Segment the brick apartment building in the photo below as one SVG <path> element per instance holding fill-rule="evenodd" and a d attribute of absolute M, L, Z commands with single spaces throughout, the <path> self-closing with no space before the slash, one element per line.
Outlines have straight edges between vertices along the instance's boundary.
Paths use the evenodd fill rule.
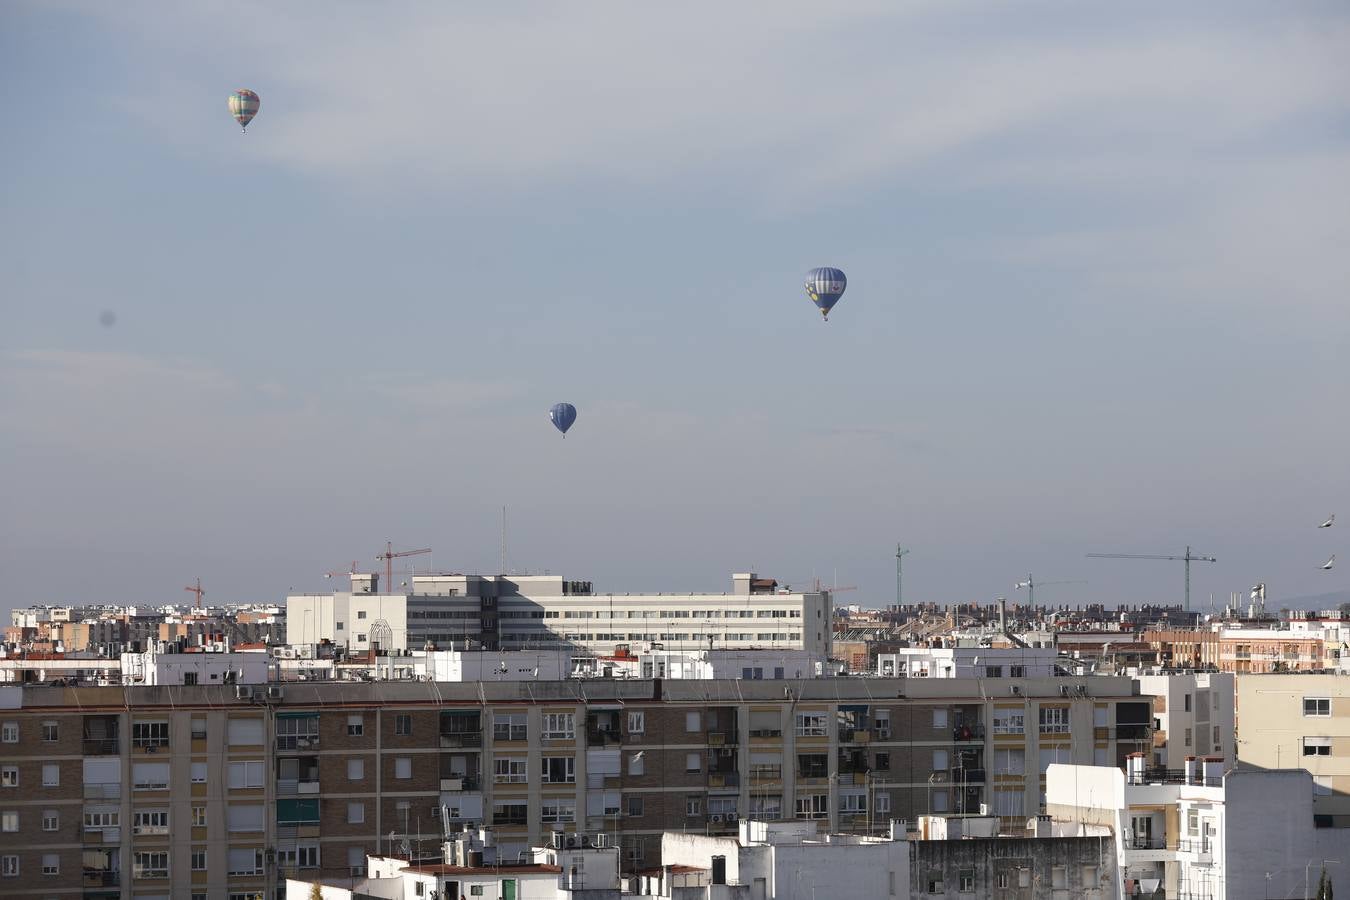
<path fill-rule="evenodd" d="M 740 818 L 818 821 L 820 829 L 883 833 L 891 818 L 910 819 L 928 811 L 976 815 L 984 807 L 1014 823 L 1042 807 L 1045 769 L 1052 763 L 1115 764 L 1150 743 L 1150 704 L 1130 678 L 826 679 L 799 681 L 572 680 L 563 682 L 319 683 L 240 687 L 0 687 L 0 896 L 246 900 L 274 896 L 288 875 L 340 877 L 365 864 L 365 854 L 403 849 L 436 854 L 444 815 L 453 827 L 488 823 L 506 860 L 554 830 L 604 832 L 622 845 L 625 870 L 657 863 L 663 831 L 731 834 Z"/>

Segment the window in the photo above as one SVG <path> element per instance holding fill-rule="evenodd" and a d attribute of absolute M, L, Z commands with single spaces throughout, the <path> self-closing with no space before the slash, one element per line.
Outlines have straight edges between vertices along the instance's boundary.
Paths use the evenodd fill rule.
<path fill-rule="evenodd" d="M 945 885 L 941 873 L 930 873 L 926 881 L 926 892 L 930 894 L 941 894 L 945 893 Z"/>
<path fill-rule="evenodd" d="M 207 868 L 207 851 L 204 849 L 194 849 L 191 852 L 191 860 L 190 867 L 192 871 L 205 871 Z"/>
<path fill-rule="evenodd" d="M 797 819 L 823 819 L 829 816 L 828 798 L 827 794 L 810 794 L 797 797 L 795 803 L 795 813 Z"/>
<path fill-rule="evenodd" d="M 0 856 L 0 876 L 7 877 L 17 877 L 19 874 L 19 857 L 15 855 Z"/>
<path fill-rule="evenodd" d="M 549 801 L 543 803 L 541 807 L 541 821 L 545 823 L 570 823 L 575 821 L 576 815 L 575 803 L 570 801 Z"/>
<path fill-rule="evenodd" d="M 132 768 L 133 790 L 163 790 L 168 788 L 170 763 L 163 763 L 134 763 Z M 259 767 L 262 763 L 256 763 Z"/>
<path fill-rule="evenodd" d="M 796 718 L 796 735 L 800 737 L 821 736 L 826 736 L 826 714 L 812 712 L 810 713 L 797 713 Z"/>
<path fill-rule="evenodd" d="M 42 817 L 42 831 L 53 832 L 59 830 L 59 814 L 57 810 L 43 810 Z"/>
<path fill-rule="evenodd" d="M 207 731 L 206 720 L 202 718 L 192 718 L 190 721 L 190 729 L 191 739 L 196 740 L 204 740 L 207 736 Z"/>
<path fill-rule="evenodd" d="M 525 801 L 494 802 L 492 816 L 493 824 L 500 825 L 522 825 L 527 823 L 528 813 L 528 807 Z"/>
<path fill-rule="evenodd" d="M 493 723 L 494 739 L 501 741 L 525 741 L 527 737 L 527 714 L 521 713 L 510 714 L 494 713 Z"/>
<path fill-rule="evenodd" d="M 528 779 L 527 759 L 523 757 L 495 757 L 494 762 L 494 783 L 526 783 Z"/>
<path fill-rule="evenodd" d="M 190 895 L 190 900 L 209 900 L 209 894 L 206 892 L 192 892 Z"/>
<path fill-rule="evenodd" d="M 697 753 L 686 753 L 686 773 L 696 773 L 701 771 L 701 754 Z"/>
<path fill-rule="evenodd" d="M 931 812 L 936 813 L 946 812 L 948 809 L 948 791 L 945 789 L 931 791 Z"/>
<path fill-rule="evenodd" d="M 169 746 L 169 721 L 139 721 L 132 724 L 132 735 L 133 747 L 140 749 L 157 749 Z"/>
<path fill-rule="evenodd" d="M 17 766 L 8 765 L 6 766 L 0 766 L 0 787 L 7 788 L 15 788 L 19 786 L 19 772 Z"/>
<path fill-rule="evenodd" d="M 59 786 L 60 780 L 60 769 L 59 764 L 51 763 L 42 765 L 42 785 L 45 787 L 52 787 Z"/>
<path fill-rule="evenodd" d="M 999 872 L 996 877 L 996 887 L 1000 889 L 1007 889 L 1009 885 L 1009 878 L 1007 872 Z"/>
<path fill-rule="evenodd" d="M 1189 692 L 1184 695 L 1184 712 L 1192 712 L 1192 696 Z"/>
<path fill-rule="evenodd" d="M 259 761 L 231 762 L 228 767 L 228 788 L 233 789 L 241 789 L 260 788 L 264 786 L 264 777 L 263 762 Z"/>
<path fill-rule="evenodd" d="M 544 757 L 542 761 L 542 782 L 547 783 L 575 783 L 575 757 Z"/>
<path fill-rule="evenodd" d="M 230 804 L 227 808 L 227 830 L 231 832 L 260 832 L 264 830 L 264 806 L 260 804 Z"/>
<path fill-rule="evenodd" d="M 1318 736 L 1316 737 L 1304 737 L 1302 740 L 1302 756 L 1327 756 L 1331 755 L 1331 738 Z"/>
<path fill-rule="evenodd" d="M 636 818 L 644 816 L 644 798 L 640 796 L 629 796 L 627 799 L 627 816 Z"/>
<path fill-rule="evenodd" d="M 702 797 L 698 796 L 686 796 L 686 816 L 696 817 L 701 815 L 703 804 Z"/>
<path fill-rule="evenodd" d="M 106 828 L 118 828 L 120 823 L 120 813 L 115 810 L 106 810 L 100 811 L 94 810 L 84 812 L 83 821 L 85 830 L 100 830 Z"/>
<path fill-rule="evenodd" d="M 935 772 L 944 772 L 948 769 L 949 756 L 948 751 L 944 749 L 934 749 L 933 756 L 932 770 Z"/>
<path fill-rule="evenodd" d="M 701 714 L 697 711 L 686 712 L 686 721 L 685 728 L 686 732 L 691 733 L 697 732 L 701 730 Z"/>
<path fill-rule="evenodd" d="M 1040 707 L 1039 712 L 1039 730 L 1041 734 L 1052 733 L 1069 733 L 1069 723 L 1070 711 L 1068 707 Z"/>
<path fill-rule="evenodd" d="M 645 732 L 645 712 L 641 711 L 630 711 L 628 714 L 628 731 L 632 734 L 641 734 Z"/>
<path fill-rule="evenodd" d="M 1192 728 L 1188 727 L 1184 729 L 1184 747 L 1192 747 L 1192 736 L 1193 738 Z"/>
<path fill-rule="evenodd" d="M 548 713 L 543 716 L 544 730 L 543 736 L 544 740 L 570 740 L 575 738 L 574 713 Z"/>
<path fill-rule="evenodd" d="M 228 722 L 227 738 L 229 746 L 261 746 L 263 742 L 263 719 L 254 717 L 247 718 L 231 718 Z M 282 733 L 283 726 L 282 722 L 290 722 L 295 720 L 278 720 L 278 734 Z M 293 743 L 290 747 L 284 749 L 293 749 Z"/>
<path fill-rule="evenodd" d="M 367 618 L 367 610 L 359 610 L 357 613 L 357 620 L 363 620 Z"/>
<path fill-rule="evenodd" d="M 17 722 L 11 721 L 5 721 L 0 727 L 0 741 L 7 743 L 17 743 L 19 740 L 19 726 Z"/>
<path fill-rule="evenodd" d="M 169 814 L 167 810 L 134 810 L 133 815 L 133 834 L 140 835 L 148 835 L 167 834 L 169 830 Z"/>
<path fill-rule="evenodd" d="M 59 739 L 59 723 L 52 721 L 46 721 L 41 724 L 42 742 L 57 742 Z"/>
<path fill-rule="evenodd" d="M 347 732 L 348 736 L 362 736 L 364 728 L 363 715 L 352 715 L 348 717 Z"/>
<path fill-rule="evenodd" d="M 192 783 L 207 783 L 207 778 L 208 764 L 205 762 L 192 762 L 190 768 L 190 779 Z"/>
<path fill-rule="evenodd" d="M 1000 665 L 988 665 L 984 667 L 984 675 L 988 678 L 999 678 L 1003 677 L 1003 667 Z"/>
<path fill-rule="evenodd" d="M 55 853 L 44 853 L 42 856 L 42 875 L 59 875 L 59 854 Z"/>
<path fill-rule="evenodd" d="M 995 709 L 993 715 L 993 728 L 995 734 L 1024 734 L 1024 724 L 1025 714 L 1023 710 L 1001 709 Z"/>
<path fill-rule="evenodd" d="M 349 802 L 347 805 L 347 822 L 351 824 L 359 824 L 364 823 L 365 804 L 361 802 Z"/>
<path fill-rule="evenodd" d="M 347 860 L 349 873 L 355 876 L 361 876 L 366 874 L 366 857 L 364 849 L 358 846 L 349 846 L 347 852 Z"/>
<path fill-rule="evenodd" d="M 644 774 L 645 770 L 644 754 L 641 752 L 630 754 L 628 771 L 630 776 L 639 776 Z"/>
<path fill-rule="evenodd" d="M 138 878 L 168 878 L 168 853 L 164 851 L 151 851 L 133 853 L 133 877 Z"/>
<path fill-rule="evenodd" d="M 411 716 L 406 714 L 400 714 L 395 716 L 395 735 L 411 735 Z"/>
<path fill-rule="evenodd" d="M 965 893 L 973 892 L 975 889 L 975 875 L 974 870 L 967 869 L 959 871 L 958 891 Z"/>
<path fill-rule="evenodd" d="M 1021 665 L 1010 665 L 1010 677 L 1015 678 L 1020 678 L 1025 677 L 1025 666 Z"/>
<path fill-rule="evenodd" d="M 1028 867 L 1018 867 L 1018 887 L 1021 888 L 1030 887 L 1031 881 L 1031 869 Z"/>
<path fill-rule="evenodd" d="M 1212 742 L 1216 750 L 1222 750 L 1221 737 L 1221 731 L 1220 726 L 1216 725 L 1213 728 L 1213 738 Z"/>
<path fill-rule="evenodd" d="M 876 793 L 873 799 L 874 807 L 874 812 L 880 815 L 889 814 L 891 807 L 891 795 L 886 792 Z"/>
<path fill-rule="evenodd" d="M 1330 716 L 1330 698 L 1315 698 L 1305 697 L 1303 700 L 1303 716 L 1309 716 L 1326 717 Z"/>
<path fill-rule="evenodd" d="M 19 815 L 18 811 L 9 810 L 0 813 L 0 832 L 13 833 L 19 831 Z"/>
<path fill-rule="evenodd" d="M 254 849 L 247 848 L 243 849 L 232 849 L 228 851 L 227 869 L 229 875 L 258 875 L 263 873 L 263 850 L 259 848 Z"/>
<path fill-rule="evenodd" d="M 400 757 L 395 759 L 395 768 L 394 777 L 401 780 L 406 779 L 411 779 L 412 775 L 412 760 L 408 757 Z"/>
<path fill-rule="evenodd" d="M 945 708 L 935 708 L 933 711 L 933 728 L 939 730 L 947 728 L 948 718 L 948 710 Z"/>
<path fill-rule="evenodd" d="M 205 827 L 207 824 L 207 808 L 204 806 L 194 806 L 191 808 L 192 824 L 193 827 Z"/>
<path fill-rule="evenodd" d="M 1084 888 L 1091 889 L 1097 887 L 1098 873 L 1097 867 L 1092 865 L 1084 865 L 1082 868 L 1082 883 Z"/>
<path fill-rule="evenodd" d="M 364 779 L 364 760 L 360 758 L 354 758 L 347 761 L 347 776 L 350 781 L 359 781 Z"/>
<path fill-rule="evenodd" d="M 1052 866 L 1051 875 L 1051 885 L 1052 889 L 1061 890 L 1067 888 L 1067 867 L 1059 865 Z"/>
<path fill-rule="evenodd" d="M 345 630 L 345 622 L 339 620 L 335 622 L 335 631 L 341 631 Z"/>
<path fill-rule="evenodd" d="M 875 754 L 875 768 L 880 771 L 888 771 L 890 766 L 890 752 L 879 752 Z"/>

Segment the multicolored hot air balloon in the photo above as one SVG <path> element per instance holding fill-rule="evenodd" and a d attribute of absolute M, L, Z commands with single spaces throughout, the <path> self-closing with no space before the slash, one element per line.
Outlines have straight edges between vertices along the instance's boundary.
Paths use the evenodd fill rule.
<path fill-rule="evenodd" d="M 806 276 L 805 287 L 807 294 L 820 310 L 827 322 L 829 313 L 845 291 L 847 280 L 843 270 L 831 267 L 819 267 L 809 271 Z"/>
<path fill-rule="evenodd" d="M 260 104 L 260 96 L 251 90 L 241 88 L 230 95 L 228 103 L 231 115 L 239 122 L 242 130 L 246 131 L 247 126 L 257 114 Z"/>
<path fill-rule="evenodd" d="M 575 421 L 577 416 L 576 408 L 572 404 L 564 402 L 553 405 L 548 413 L 553 424 L 565 437 L 566 433 Z"/>

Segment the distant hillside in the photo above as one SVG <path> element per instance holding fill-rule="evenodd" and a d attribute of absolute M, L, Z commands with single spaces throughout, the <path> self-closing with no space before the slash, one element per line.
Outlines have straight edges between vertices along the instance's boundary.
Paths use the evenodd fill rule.
<path fill-rule="evenodd" d="M 1268 598 L 1266 604 L 1268 609 L 1277 610 L 1283 608 L 1307 610 L 1320 610 L 1337 609 L 1343 604 L 1350 604 L 1350 590 L 1343 590 L 1320 594 L 1300 596 L 1273 600 Z"/>

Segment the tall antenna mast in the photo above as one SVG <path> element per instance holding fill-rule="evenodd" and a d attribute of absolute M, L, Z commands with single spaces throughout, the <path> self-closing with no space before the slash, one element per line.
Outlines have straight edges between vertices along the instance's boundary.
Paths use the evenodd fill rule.
<path fill-rule="evenodd" d="M 902 557 L 910 551 L 897 544 L 896 558 L 897 562 L 897 606 L 902 606 Z"/>

